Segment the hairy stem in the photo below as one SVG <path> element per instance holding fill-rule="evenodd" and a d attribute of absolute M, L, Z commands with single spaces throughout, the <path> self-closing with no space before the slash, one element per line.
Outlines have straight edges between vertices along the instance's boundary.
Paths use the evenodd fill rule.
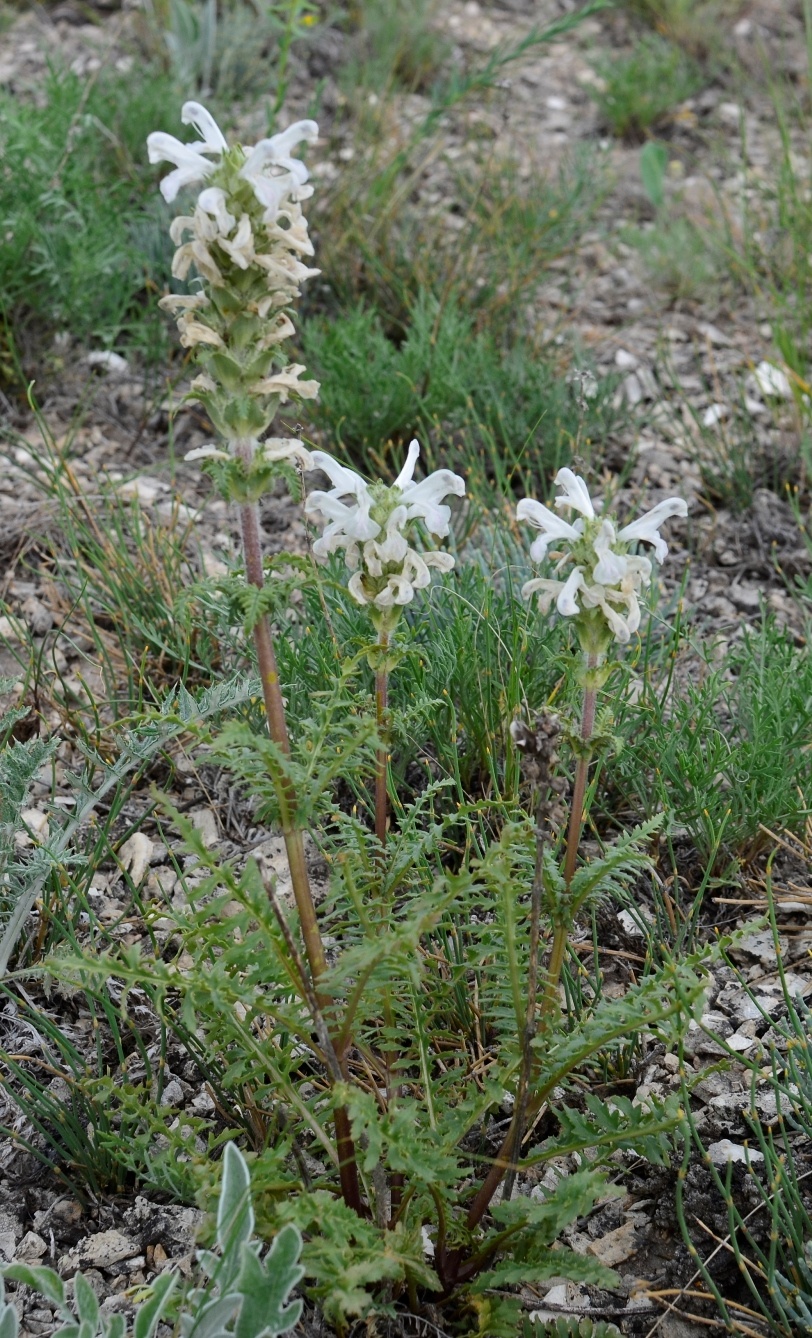
<path fill-rule="evenodd" d="M 466 1223 L 469 1230 L 474 1230 L 484 1215 L 494 1194 L 505 1175 L 514 1175 L 524 1123 L 536 1114 L 543 1103 L 537 1095 L 531 1098 L 527 1090 L 530 1070 L 526 1066 L 532 1059 L 530 1045 L 535 1029 L 535 981 L 531 975 L 528 985 L 528 1013 L 519 1086 L 513 1120 L 501 1147 L 469 1210 Z M 583 821 L 583 812 L 591 752 L 588 746 L 594 732 L 597 690 L 590 682 L 589 672 L 598 667 L 598 655 L 589 654 L 586 663 L 588 677 L 584 692 L 580 734 L 582 749 L 578 762 L 568 831 L 564 875 L 568 889 L 575 871 Z M 550 1017 L 557 1008 L 558 985 L 565 954 L 570 925 L 566 917 L 555 927 L 550 960 L 542 1002 L 542 1015 Z M 537 857 L 533 894 L 540 899 L 543 873 L 543 843 L 537 829 Z M 534 932 L 534 926 L 531 920 L 531 940 Z M 535 960 L 531 956 L 531 974 Z"/>
<path fill-rule="evenodd" d="M 580 735 L 582 747 L 577 765 L 568 830 L 564 869 L 564 880 L 568 891 L 575 873 L 584 815 L 584 807 L 591 753 L 589 746 L 594 730 L 597 695 L 597 689 L 587 681 L 584 691 Z M 565 955 L 570 926 L 567 915 L 555 927 L 545 991 L 545 1004 L 547 1012 L 554 1008 L 557 998 L 558 985 Z M 593 654 L 587 656 L 587 673 L 597 667 L 598 657 Z"/>
<path fill-rule="evenodd" d="M 313 999 L 319 1011 L 326 1014 L 333 1001 L 319 989 L 319 983 L 326 971 L 326 960 L 316 915 L 305 857 L 303 833 L 294 820 L 296 796 L 290 782 L 284 782 L 279 793 L 281 823 L 293 889 L 313 985 Z M 286 757 L 291 751 L 275 653 L 269 619 L 264 614 L 255 625 L 254 636 L 269 732 L 275 744 Z M 364 1214 L 348 1114 L 344 1108 L 338 1108 L 334 1114 L 342 1194 L 346 1203 L 360 1215 Z M 239 506 L 240 522 L 247 582 L 261 589 L 264 583 L 258 503 L 245 503 Z M 252 460 L 256 444 L 252 439 L 241 439 L 232 443 L 234 453 L 248 466 Z M 346 1077 L 345 1052 L 336 1056 L 342 1075 Z"/>
<path fill-rule="evenodd" d="M 380 630 L 378 640 L 380 660 L 375 679 L 376 716 L 379 744 L 376 754 L 375 783 L 375 832 L 383 854 L 387 842 L 388 812 L 387 775 L 388 763 L 388 671 L 385 655 L 389 645 L 389 632 Z M 393 1223 L 401 1206 L 405 1178 L 399 1173 L 393 1173 L 389 1185 L 391 1219 Z M 391 1105 L 395 1092 L 392 1076 L 398 1056 L 387 1049 L 384 1054 L 387 1106 Z M 384 1019 L 386 1027 L 391 1033 L 395 1027 L 390 995 L 387 990 L 384 1000 Z"/>
<path fill-rule="evenodd" d="M 375 831 L 382 848 L 386 845 L 388 809 L 387 780 L 388 750 L 387 742 L 388 682 L 388 671 L 385 658 L 389 640 L 388 632 L 381 631 L 378 643 L 381 660 L 376 673 L 375 685 L 376 701 L 376 716 L 379 738 L 379 745 L 376 755 L 375 786 Z"/>

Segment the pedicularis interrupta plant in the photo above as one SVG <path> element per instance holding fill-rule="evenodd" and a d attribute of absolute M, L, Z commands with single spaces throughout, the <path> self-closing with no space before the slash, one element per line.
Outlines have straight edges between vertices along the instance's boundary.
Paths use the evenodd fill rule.
<path fill-rule="evenodd" d="M 687 508 L 675 498 L 621 529 L 594 508 L 583 480 L 562 469 L 556 512 L 525 498 L 517 513 L 541 531 L 530 552 L 540 562 L 556 541 L 555 574 L 528 581 L 523 592 L 571 620 L 582 654 L 583 716 L 573 727 L 545 712 L 510 729 L 526 761 L 536 818 L 505 809 L 498 839 L 461 802 L 449 817 L 433 808 L 443 781 L 408 803 L 397 794 L 390 772 L 389 674 L 422 615 L 418 599 L 436 571 L 448 578 L 455 557 L 429 544 L 450 536 L 450 497 L 463 498 L 465 482 L 447 469 L 416 482 L 417 441 L 394 483 L 370 482 L 329 455 L 269 434 L 278 405 L 315 396 L 319 388 L 282 351 L 295 329 L 290 315 L 313 252 L 301 206 L 312 189 L 293 149 L 318 137 L 316 124 L 305 120 L 250 148 L 228 144 L 205 108 L 187 102 L 182 114 L 202 138 L 190 146 L 162 133 L 149 136 L 150 160 L 175 164 L 160 188 L 170 202 L 182 187 L 200 188 L 193 211 L 172 224 L 176 276 L 192 279 L 194 292 L 164 298 L 201 370 L 192 386 L 223 441 L 195 452 L 239 511 L 247 582 L 258 592 L 251 617 L 270 738 L 226 725 L 218 753 L 281 824 L 290 866 L 299 929 L 252 861 L 240 876 L 214 856 L 178 814 L 176 820 L 209 876 L 176 923 L 196 967 L 184 973 L 160 960 L 149 964 L 151 997 L 173 1022 L 173 998 L 183 997 L 183 1026 L 224 1060 L 221 1093 L 255 1135 L 257 1178 L 267 1169 L 266 1226 L 293 1222 L 305 1233 L 304 1263 L 313 1293 L 337 1327 L 379 1305 L 437 1303 L 476 1310 L 479 1332 L 515 1333 L 518 1303 L 492 1291 L 557 1276 L 611 1284 L 608 1269 L 557 1244 L 562 1229 L 610 1192 L 605 1160 L 624 1147 L 662 1163 L 678 1111 L 669 1104 L 558 1098 L 603 1055 L 645 1027 L 673 1040 L 697 1005 L 703 989 L 699 957 L 654 968 L 619 1000 L 584 996 L 579 1012 L 562 1013 L 559 984 L 576 915 L 602 897 L 617 894 L 648 864 L 645 848 L 659 821 L 624 835 L 590 863 L 577 861 L 590 758 L 603 733 L 595 726 L 597 696 L 609 677 L 609 645 L 628 642 L 640 624 L 639 594 L 651 579 L 651 562 L 631 549 L 642 541 L 666 556 L 658 525 Z M 258 501 L 280 472 L 296 487 L 300 470 L 325 474 L 330 486 L 309 492 L 304 513 L 324 525 L 312 551 L 319 563 L 344 554 L 350 599 L 369 615 L 373 637 L 340 667 L 326 695 L 334 706 L 299 739 L 289 737 L 269 610 L 272 605 L 261 552 Z M 588 1151 L 591 1159 L 540 1197 L 513 1193 L 515 1180 L 563 1153 Z M 304 853 L 303 826 L 313 829 L 334 873 L 331 895 L 317 913 Z M 339 776 L 358 791 L 374 775 L 374 831 L 332 793 Z M 562 780 L 556 748 L 568 736 L 577 766 L 568 825 L 561 816 Z M 145 969 L 132 957 L 82 967 L 143 982 Z M 336 582 L 300 560 L 302 579 L 318 584 L 322 601 L 339 598 Z M 368 662 L 375 675 L 375 712 L 356 685 Z M 508 1108 L 507 1134 L 494 1137 L 493 1118 Z M 242 919 L 217 917 L 224 902 L 243 907 Z M 546 1107 L 551 1111 L 546 1137 L 534 1132 Z M 323 921 L 329 922 L 331 954 L 324 952 Z"/>

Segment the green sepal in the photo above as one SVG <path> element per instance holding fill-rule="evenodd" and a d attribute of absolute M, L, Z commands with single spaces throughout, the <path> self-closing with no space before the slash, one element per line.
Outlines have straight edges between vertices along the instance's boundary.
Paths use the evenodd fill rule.
<path fill-rule="evenodd" d="M 229 330 L 229 343 L 233 349 L 244 349 L 263 332 L 264 323 L 259 316 L 243 311 L 231 324 Z"/>
<path fill-rule="evenodd" d="M 255 398 L 244 394 L 235 396 L 222 408 L 222 417 L 226 427 L 224 435 L 237 438 L 257 437 L 267 429 L 275 415 L 279 401 L 278 396 L 273 396 L 261 403 Z"/>
<path fill-rule="evenodd" d="M 244 371 L 245 380 L 249 384 L 266 377 L 271 373 L 275 355 L 275 349 L 269 349 L 258 352 L 246 365 Z"/>
<path fill-rule="evenodd" d="M 234 316 L 241 312 L 244 300 L 243 295 L 235 293 L 228 287 L 215 287 L 208 284 L 206 290 L 210 300 L 220 313 L 224 316 Z"/>
<path fill-rule="evenodd" d="M 220 351 L 216 351 L 208 357 L 209 369 L 225 390 L 232 392 L 240 392 L 244 390 L 245 373 L 243 367 L 232 357 L 228 354 Z"/>

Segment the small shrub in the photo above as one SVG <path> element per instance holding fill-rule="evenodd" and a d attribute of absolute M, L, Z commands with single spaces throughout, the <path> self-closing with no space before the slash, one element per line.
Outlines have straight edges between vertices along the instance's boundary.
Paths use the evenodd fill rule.
<path fill-rule="evenodd" d="M 703 82 L 703 75 L 696 63 L 675 45 L 660 37 L 650 36 L 642 38 L 630 55 L 597 62 L 596 70 L 603 80 L 603 88 L 588 86 L 588 90 L 596 101 L 605 121 L 615 136 L 631 140 L 641 140 L 648 131 L 660 123 L 681 103 L 698 92 Z"/>

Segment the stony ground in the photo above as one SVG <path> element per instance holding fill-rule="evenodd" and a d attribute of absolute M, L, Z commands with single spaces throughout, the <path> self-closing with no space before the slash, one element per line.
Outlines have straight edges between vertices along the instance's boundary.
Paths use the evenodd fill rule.
<path fill-rule="evenodd" d="M 639 181 L 639 148 L 609 140 L 588 91 L 594 48 L 622 47 L 630 35 L 623 16 L 606 14 L 549 49 L 532 52 L 486 105 L 469 105 L 449 118 L 446 148 L 463 157 L 487 139 L 489 153 L 521 156 L 523 173 L 551 172 L 580 141 L 599 142 L 611 185 L 600 216 L 574 255 L 552 265 L 549 281 L 520 318 L 551 342 L 575 336 L 599 375 L 619 375 L 619 393 L 635 410 L 626 436 L 612 443 L 608 466 L 627 470 L 626 495 L 651 502 L 677 491 L 689 498 L 692 512 L 676 546 L 675 581 L 688 569 L 684 603 L 701 625 L 726 641 L 762 616 L 762 598 L 802 643 L 804 631 L 784 577 L 809 570 L 809 557 L 786 499 L 770 490 L 771 464 L 798 452 L 791 396 L 768 395 L 755 370 L 772 353 L 770 312 L 734 287 L 672 303 L 653 286 L 636 250 L 622 241 L 622 226 L 649 221 L 652 209 Z M 102 478 L 139 503 L 154 525 L 194 525 L 200 544 L 189 564 L 216 574 L 236 551 L 232 519 L 191 468 L 180 464 L 171 483 L 167 463 L 167 424 L 174 409 L 174 457 L 209 439 L 195 408 L 179 404 L 182 388 L 146 387 L 138 367 L 125 361 L 94 365 L 66 339 L 40 386 L 43 414 L 58 449 L 69 440 L 72 485 L 91 508 Z M 36 1164 L 11 1143 L 0 1151 L 0 1258 L 52 1263 L 66 1279 L 82 1267 L 110 1310 L 130 1307 L 132 1289 L 171 1262 L 188 1274 L 200 1213 L 135 1196 L 85 1203 L 44 1180 Z M 0 673 L 19 676 L 19 624 L 26 624 L 77 703 L 102 686 L 101 668 L 78 617 L 62 606 L 57 586 L 27 563 L 30 536 L 58 518 L 37 482 L 42 434 L 23 406 L 6 401 L 0 421 L 0 593 L 10 612 L 1 622 Z M 768 173 L 778 148 L 778 131 L 764 87 L 754 80 L 746 97 L 719 83 L 678 109 L 667 130 L 676 169 L 668 186 L 676 208 L 694 218 L 741 227 L 742 190 Z M 639 1279 L 664 1287 L 688 1284 L 692 1270 L 676 1229 L 667 1174 L 626 1166 L 626 1197 L 614 1200 L 573 1233 L 574 1243 L 620 1269 L 625 1280 L 621 1295 L 601 1297 L 567 1284 L 527 1303 L 555 1315 L 592 1306 L 592 1315 L 623 1316 L 628 1332 L 649 1333 L 660 1310 L 639 1297 Z M 0 39 L 0 82 L 27 96 L 55 56 L 86 76 L 105 61 L 130 70 L 136 11 L 98 15 L 86 24 L 86 9 L 66 0 L 54 10 L 25 13 Z M 798 80 L 804 71 L 800 7 L 785 0 L 750 0 L 730 21 L 723 37 L 745 66 L 756 70 L 765 51 L 774 71 Z M 722 1165 L 745 1132 L 741 1112 L 750 1105 L 749 1077 L 735 1066 L 716 1071 L 720 1047 L 697 1026 L 688 1044 L 689 1060 L 708 1073 L 696 1089 L 698 1124 Z M 178 798 L 210 841 L 229 855 L 258 854 L 285 877 L 279 841 L 240 815 L 219 782 L 187 759 Z M 563 0 L 503 0 L 502 4 L 439 0 L 436 24 L 466 59 L 567 10 Z M 776 869 L 787 965 L 801 994 L 812 995 L 809 852 L 800 845 L 783 853 Z M 702 483 L 703 458 L 729 449 L 731 432 L 749 431 L 765 470 L 751 508 L 736 516 L 716 504 Z M 758 1056 L 768 1039 L 768 1024 L 730 972 L 718 971 L 703 1022 L 748 1057 Z M 314 180 L 331 180 L 348 147 L 329 70 L 338 37 L 329 33 L 308 59 L 324 68 L 298 70 L 296 85 L 304 106 L 308 77 L 326 78 L 324 143 Z M 121 860 L 148 897 L 182 895 L 167 846 L 148 823 Z M 783 1006 L 770 936 L 754 933 L 739 948 L 740 967 L 766 1015 L 777 1019 Z M 97 912 L 123 942 L 137 942 L 144 928 L 130 912 L 120 873 L 113 871 L 96 879 Z M 211 1110 L 212 1098 L 192 1062 L 169 1050 L 164 1098 L 191 1112 Z M 288 501 L 270 500 L 263 516 L 268 551 L 305 546 L 303 518 Z M 665 1093 L 679 1085 L 677 1057 L 651 1046 L 635 1079 L 639 1091 Z M 8 1000 L 0 1009 L 3 1045 L 20 1053 L 36 1053 L 40 1042 L 28 1019 Z M 616 955 L 616 988 L 621 990 L 636 960 L 632 926 L 608 925 L 605 946 Z M 708 1174 L 692 1167 L 687 1206 L 719 1235 L 728 1230 L 708 1199 Z M 733 899 L 753 904 L 716 906 L 717 923 L 748 916 L 763 896 L 757 868 Z M 36 1002 L 86 1044 L 90 1019 L 76 1014 L 68 998 Z M 26 1304 L 23 1335 L 54 1332 L 52 1310 L 33 1297 Z M 428 167 L 420 186 L 428 207 L 443 198 L 443 167 Z M 765 1087 L 755 1101 L 766 1122 L 775 1114 L 775 1099 Z M 399 110 L 405 122 L 419 114 L 421 100 L 411 95 Z M 678 1338 L 686 1323 L 670 1315 L 659 1327 Z M 798 1148 L 798 1174 L 812 1165 L 809 1149 Z M 74 760 L 67 740 L 59 751 L 63 770 Z M 0 1117 L 24 1130 L 11 1103 Z M 743 177 L 741 122 L 746 127 L 747 177 Z M 60 711 L 46 708 L 48 726 L 60 728 Z M 318 1319 L 310 1316 L 302 1332 L 319 1333 Z M 808 163 L 808 145 L 797 144 L 798 160 Z M 86 406 L 77 430 L 74 417 L 80 400 Z"/>

